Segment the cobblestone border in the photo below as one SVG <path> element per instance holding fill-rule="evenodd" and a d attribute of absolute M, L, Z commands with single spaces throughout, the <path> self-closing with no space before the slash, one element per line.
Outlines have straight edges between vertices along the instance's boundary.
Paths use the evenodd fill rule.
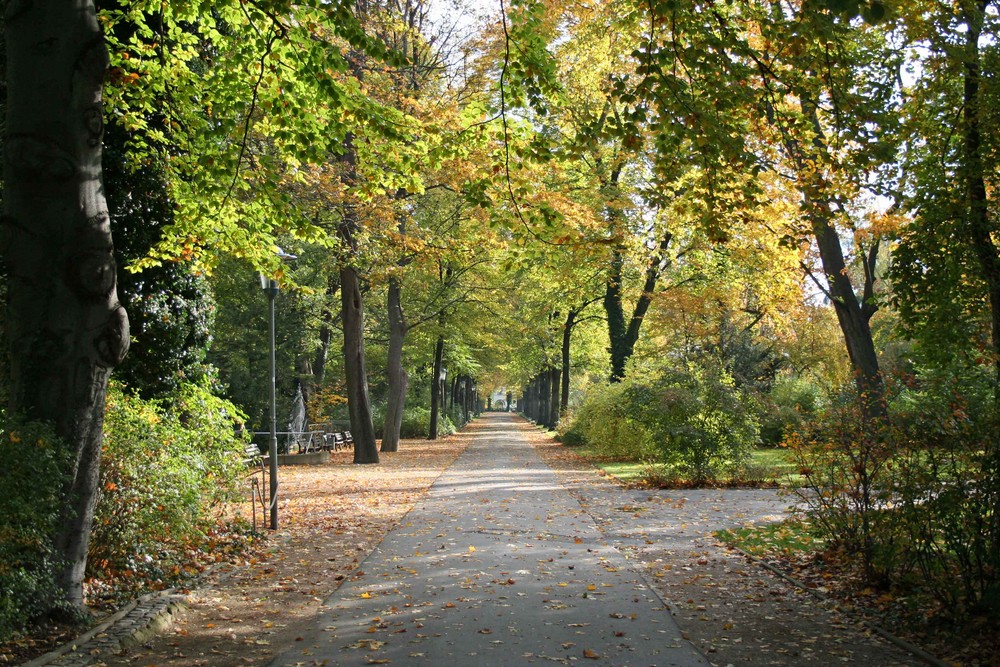
<path fill-rule="evenodd" d="M 173 627 L 176 617 L 187 609 L 187 596 L 171 589 L 145 595 L 131 602 L 108 618 L 76 639 L 31 661 L 24 663 L 20 667 L 85 667 L 100 661 L 102 657 L 145 642 L 154 636 Z"/>

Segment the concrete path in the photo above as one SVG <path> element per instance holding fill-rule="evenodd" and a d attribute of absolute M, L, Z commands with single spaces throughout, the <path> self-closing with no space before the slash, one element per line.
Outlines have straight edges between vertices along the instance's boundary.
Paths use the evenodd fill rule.
<path fill-rule="evenodd" d="M 361 565 L 361 570 L 326 601 L 313 633 L 303 638 L 296 649 L 278 657 L 271 665 L 366 665 L 505 666 L 559 663 L 651 667 L 706 665 L 710 663 L 682 636 L 668 609 L 619 551 L 609 546 L 591 515 L 559 484 L 553 471 L 538 458 L 513 416 L 491 415 L 486 427 L 453 466 L 438 479 L 427 496 Z"/>

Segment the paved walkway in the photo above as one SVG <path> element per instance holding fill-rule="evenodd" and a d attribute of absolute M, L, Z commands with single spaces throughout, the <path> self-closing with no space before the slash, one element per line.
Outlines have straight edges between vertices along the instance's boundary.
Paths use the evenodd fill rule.
<path fill-rule="evenodd" d="M 683 638 L 667 607 L 619 551 L 608 544 L 595 521 L 563 487 L 522 436 L 513 416 L 491 415 L 489 425 L 406 518 L 362 564 L 361 571 L 329 598 L 312 634 L 271 664 L 277 666 L 304 664 L 357 665 L 518 665 L 587 662 L 583 664 L 649 667 L 708 665 L 708 660 Z"/>

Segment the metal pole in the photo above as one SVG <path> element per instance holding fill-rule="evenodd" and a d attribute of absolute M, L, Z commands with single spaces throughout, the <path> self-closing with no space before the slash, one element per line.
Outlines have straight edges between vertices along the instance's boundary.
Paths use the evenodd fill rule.
<path fill-rule="evenodd" d="M 270 441 L 269 450 L 270 494 L 270 528 L 275 531 L 278 527 L 278 458 L 276 418 L 276 375 L 275 332 L 275 302 L 278 291 L 277 283 L 273 280 L 269 280 L 268 291 L 270 307 Z"/>

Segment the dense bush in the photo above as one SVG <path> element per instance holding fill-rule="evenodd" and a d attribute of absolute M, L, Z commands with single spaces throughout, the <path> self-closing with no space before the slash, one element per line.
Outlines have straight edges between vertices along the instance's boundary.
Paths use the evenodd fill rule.
<path fill-rule="evenodd" d="M 864 420 L 856 400 L 839 400 L 790 441 L 808 481 L 802 495 L 808 505 L 813 524 L 837 547 L 860 558 L 869 584 L 907 587 L 910 593 L 932 594 L 947 610 L 957 613 L 984 608 L 1000 613 L 1000 537 L 995 510 L 1000 500 L 996 462 L 998 424 L 989 367 L 955 367 L 927 370 L 901 390 L 890 392 L 889 417 L 884 421 Z"/>
<path fill-rule="evenodd" d="M 824 401 L 823 391 L 818 385 L 800 377 L 787 376 L 776 380 L 769 394 L 762 398 L 761 421 L 761 440 L 765 446 L 779 446 L 788 435 L 800 429 L 806 421 L 820 409 Z"/>
<path fill-rule="evenodd" d="M 195 541 L 214 520 L 213 510 L 226 500 L 232 499 L 244 472 L 242 463 L 244 440 L 236 434 L 243 415 L 229 402 L 215 396 L 203 385 L 184 385 L 168 400 L 144 401 L 114 385 L 109 389 L 99 496 L 88 564 L 90 571 L 145 570 L 153 576 L 174 551 Z"/>
<path fill-rule="evenodd" d="M 559 441 L 566 446 L 575 447 L 582 446 L 588 443 L 582 429 L 581 423 L 573 413 L 566 413 L 559 421 L 556 428 L 556 436 Z"/>
<path fill-rule="evenodd" d="M 62 503 L 62 486 L 69 460 L 68 452 L 49 429 L 37 424 L 6 420 L 0 439 L 0 461 L 4 461 L 4 469 L 0 479 L 0 641 L 21 630 L 30 619 L 49 609 L 53 600 L 57 599 L 57 589 L 54 578 L 58 564 L 53 556 L 52 539 L 57 527 Z"/>
<path fill-rule="evenodd" d="M 1000 504 L 1000 482 L 997 456 L 1000 452 L 1000 419 L 993 396 L 992 368 L 985 365 L 971 368 L 954 365 L 923 374 L 920 383 L 902 392 L 893 403 L 893 449 L 898 452 L 893 462 L 892 490 L 898 506 L 908 559 L 916 569 L 921 587 L 932 592 L 946 607 L 953 609 L 989 608 L 994 614 L 1000 614 L 1000 528 L 995 511 Z"/>
<path fill-rule="evenodd" d="M 752 447 L 758 443 L 758 427 L 752 403 L 746 394 L 735 388 L 732 381 L 718 363 L 675 362 L 671 360 L 633 369 L 622 382 L 593 389 L 574 416 L 575 421 L 567 432 L 577 431 L 598 454 L 610 457 L 659 463 L 663 466 L 662 474 L 696 483 L 705 483 L 716 479 L 723 474 L 737 471 L 748 460 Z"/>
<path fill-rule="evenodd" d="M 645 424 L 641 418 L 645 406 L 635 406 L 628 403 L 626 390 L 630 379 L 608 385 L 592 387 L 586 395 L 582 404 L 573 416 L 573 422 L 568 431 L 577 431 L 597 455 L 613 459 L 644 461 L 653 460 L 653 450 Z"/>
<path fill-rule="evenodd" d="M 752 448 L 759 442 L 759 429 L 753 404 L 748 396 L 735 388 L 732 379 L 717 365 L 710 363 L 702 365 L 689 362 L 682 367 L 658 369 L 647 382 L 637 381 L 629 384 L 625 393 L 638 410 L 644 408 L 643 417 L 659 459 L 695 483 L 714 481 L 724 473 L 734 473 L 748 462 Z"/>

